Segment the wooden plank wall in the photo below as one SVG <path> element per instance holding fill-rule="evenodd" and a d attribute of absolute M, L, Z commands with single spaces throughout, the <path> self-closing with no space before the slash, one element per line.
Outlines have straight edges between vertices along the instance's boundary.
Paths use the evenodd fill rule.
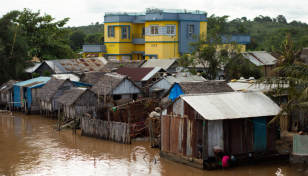
<path fill-rule="evenodd" d="M 111 122 L 109 128 L 110 126 L 110 134 L 108 134 L 108 121 L 101 120 L 97 119 L 91 119 L 87 117 L 81 117 L 81 135 L 84 136 L 92 137 L 100 139 L 109 140 L 109 136 L 111 141 L 122 143 L 125 143 L 126 135 L 126 129 L 127 131 L 126 123 L 116 122 Z"/>

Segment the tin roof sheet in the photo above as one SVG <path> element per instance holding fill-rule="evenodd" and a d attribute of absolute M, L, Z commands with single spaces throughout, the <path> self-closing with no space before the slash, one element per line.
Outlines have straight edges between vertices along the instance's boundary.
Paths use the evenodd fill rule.
<path fill-rule="evenodd" d="M 31 67 L 28 67 L 26 70 L 25 68 L 25 72 L 29 73 L 33 73 L 42 63 L 32 63 L 35 65 Z"/>
<path fill-rule="evenodd" d="M 193 75 L 185 76 L 187 77 L 177 75 L 176 77 L 170 76 L 164 77 L 164 79 L 166 79 L 170 84 L 174 84 L 175 82 L 179 83 L 180 82 L 184 82 L 199 81 L 206 81 L 206 79 L 205 79 L 201 76 Z"/>
<path fill-rule="evenodd" d="M 126 75 L 131 78 L 132 81 L 140 81 L 146 76 L 153 70 L 156 68 L 142 68 L 138 67 L 140 68 L 126 67 L 122 67 L 116 72 L 119 74 Z"/>
<path fill-rule="evenodd" d="M 107 64 L 107 60 L 103 57 L 97 57 L 93 58 L 89 58 L 73 59 L 67 59 L 55 60 L 51 60 L 45 61 L 55 72 L 56 73 L 68 73 L 74 71 L 80 72 L 95 71 L 102 70 L 103 67 Z"/>
<path fill-rule="evenodd" d="M 14 84 L 14 86 L 20 86 L 27 87 L 31 88 L 40 84 L 44 84 L 52 78 L 50 77 L 39 77 L 35 78 L 21 82 Z"/>
<path fill-rule="evenodd" d="M 141 67 L 160 67 L 164 69 L 165 70 L 166 70 L 177 60 L 173 59 L 150 59 L 146 61 Z"/>
<path fill-rule="evenodd" d="M 204 119 L 209 120 L 214 120 L 233 119 L 254 117 L 269 116 L 275 116 L 280 112 L 281 108 L 268 97 L 261 92 L 234 92 L 230 93 L 207 94 L 199 95 L 181 95 L 181 98 L 185 101 L 201 115 Z"/>
<path fill-rule="evenodd" d="M 251 52 L 244 52 L 242 53 L 244 57 L 248 59 L 257 66 L 264 65 L 274 65 L 277 61 L 277 59 L 270 54 L 265 51 L 255 51 Z"/>
<path fill-rule="evenodd" d="M 77 82 L 81 79 L 79 77 L 73 74 L 56 74 L 52 75 L 52 76 L 58 79 L 70 79 L 72 81 L 76 81 Z"/>
<path fill-rule="evenodd" d="M 165 71 L 160 67 L 155 67 L 152 71 L 147 74 L 141 81 L 147 81 L 153 77 L 156 73 L 160 71 Z"/>
<path fill-rule="evenodd" d="M 276 88 L 277 86 L 278 85 L 273 85 L 271 86 L 266 84 L 262 84 L 258 85 L 251 83 L 235 82 L 231 82 L 227 84 L 234 90 L 242 90 L 257 91 L 261 91 L 263 92 L 270 91 L 271 88 Z M 288 85 L 286 85 L 283 87 L 288 87 Z"/>

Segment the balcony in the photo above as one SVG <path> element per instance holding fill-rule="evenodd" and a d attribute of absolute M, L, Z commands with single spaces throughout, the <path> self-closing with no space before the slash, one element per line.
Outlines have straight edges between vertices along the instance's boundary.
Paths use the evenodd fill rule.
<path fill-rule="evenodd" d="M 97 45 L 92 44 L 88 45 L 83 45 L 83 52 L 89 53 L 93 52 L 91 53 L 106 52 L 106 45 Z"/>
<path fill-rule="evenodd" d="M 145 44 L 145 35 L 141 33 L 133 33 L 132 36 L 132 43 L 135 44 Z"/>

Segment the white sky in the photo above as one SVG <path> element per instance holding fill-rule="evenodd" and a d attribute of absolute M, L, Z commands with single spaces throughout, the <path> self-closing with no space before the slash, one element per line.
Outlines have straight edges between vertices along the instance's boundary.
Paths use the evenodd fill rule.
<path fill-rule="evenodd" d="M 290 23 L 293 20 L 297 20 L 308 23 L 308 0 L 257 0 L 253 1 L 249 0 L 189 0 L 157 0 L 153 1 L 141 0 L 0 0 L 0 16 L 1 16 L 12 10 L 21 10 L 24 8 L 29 8 L 35 12 L 40 9 L 42 14 L 46 13 L 59 20 L 69 16 L 70 20 L 66 26 L 76 26 L 89 25 L 96 22 L 103 23 L 104 19 L 104 12 L 144 12 L 147 7 L 153 6 L 157 8 L 172 9 L 202 10 L 208 12 L 208 16 L 215 14 L 216 16 L 229 15 L 229 20 L 246 16 L 247 18 L 252 20 L 256 16 L 261 15 L 265 16 L 276 17 L 281 14 L 285 16 Z"/>

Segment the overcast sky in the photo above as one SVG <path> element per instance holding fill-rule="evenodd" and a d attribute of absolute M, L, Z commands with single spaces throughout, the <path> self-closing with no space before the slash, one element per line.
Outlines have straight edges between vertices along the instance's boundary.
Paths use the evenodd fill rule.
<path fill-rule="evenodd" d="M 308 23 L 308 0 L 257 0 L 253 1 L 249 0 L 172 0 L 156 0 L 154 1 L 138 0 L 64 0 L 0 0 L 0 16 L 1 16 L 12 10 L 21 10 L 24 8 L 29 8 L 34 11 L 41 10 L 42 14 L 46 13 L 59 20 L 69 16 L 70 19 L 67 26 L 77 26 L 88 25 L 95 22 L 104 23 L 104 12 L 144 12 L 147 7 L 153 6 L 157 8 L 172 9 L 202 10 L 208 12 L 208 16 L 214 14 L 218 16 L 229 15 L 229 20 L 245 16 L 249 19 L 252 19 L 256 16 L 261 15 L 265 16 L 276 17 L 280 14 L 286 16 L 288 23 L 293 20 L 297 20 Z"/>

